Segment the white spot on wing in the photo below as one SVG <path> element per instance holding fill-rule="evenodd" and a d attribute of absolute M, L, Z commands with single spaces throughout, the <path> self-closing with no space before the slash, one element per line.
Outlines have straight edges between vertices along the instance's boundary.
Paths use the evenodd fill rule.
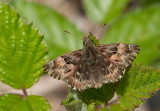
<path fill-rule="evenodd" d="M 119 79 L 120 79 L 124 76 L 119 75 Z"/>
<path fill-rule="evenodd" d="M 124 75 L 125 71 L 126 70 L 122 71 Z"/>
<path fill-rule="evenodd" d="M 128 46 L 130 51 L 132 51 L 130 43 Z"/>

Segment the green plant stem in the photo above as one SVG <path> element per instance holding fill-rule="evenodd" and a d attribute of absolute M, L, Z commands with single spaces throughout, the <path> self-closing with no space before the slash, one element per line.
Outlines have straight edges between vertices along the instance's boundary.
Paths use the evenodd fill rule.
<path fill-rule="evenodd" d="M 25 88 L 22 88 L 23 94 L 23 98 L 26 98 L 28 96 L 27 92 Z"/>

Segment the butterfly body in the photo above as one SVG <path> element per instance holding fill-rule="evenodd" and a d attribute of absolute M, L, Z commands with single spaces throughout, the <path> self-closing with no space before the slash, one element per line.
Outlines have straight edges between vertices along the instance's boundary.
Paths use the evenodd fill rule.
<path fill-rule="evenodd" d="M 76 50 L 67 54 L 65 54 L 54 59 L 54 60 L 50 61 L 45 64 L 44 69 L 48 74 L 54 78 L 55 78 L 66 81 L 71 88 L 82 91 L 85 89 L 90 88 L 100 88 L 103 84 L 112 82 L 116 82 L 120 80 L 123 76 L 126 68 L 131 64 L 140 50 L 140 48 L 138 45 L 132 44 L 119 43 L 111 44 L 100 44 L 96 41 L 94 40 L 94 36 L 90 34 L 89 36 L 84 37 L 83 45 L 83 49 Z"/>

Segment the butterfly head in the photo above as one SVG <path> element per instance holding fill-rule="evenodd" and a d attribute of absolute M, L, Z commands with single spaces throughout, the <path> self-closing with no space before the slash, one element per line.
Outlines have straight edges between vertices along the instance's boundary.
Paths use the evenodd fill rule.
<path fill-rule="evenodd" d="M 95 36 L 91 33 L 90 34 L 90 35 L 84 37 L 83 46 L 90 47 L 98 46 L 99 44 L 99 40 L 97 40 Z"/>

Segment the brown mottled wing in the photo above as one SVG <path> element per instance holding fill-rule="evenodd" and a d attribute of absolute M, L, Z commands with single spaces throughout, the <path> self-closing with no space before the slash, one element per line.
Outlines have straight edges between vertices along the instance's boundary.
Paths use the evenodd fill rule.
<path fill-rule="evenodd" d="M 54 78 L 63 80 L 72 74 L 74 70 L 75 67 L 76 69 L 76 66 L 80 60 L 82 56 L 82 52 L 83 53 L 81 49 L 77 50 L 76 50 L 72 52 L 68 53 L 58 57 L 53 60 L 46 63 L 43 68 L 44 68 L 44 71 L 48 73 L 48 74 Z"/>
<path fill-rule="evenodd" d="M 102 44 L 97 47 L 97 51 L 98 50 L 100 54 L 101 52 L 107 61 L 108 59 L 111 63 L 109 67 L 106 68 L 109 70 L 109 74 L 104 76 L 104 77 L 108 82 L 108 78 L 112 77 L 110 78 L 113 78 L 109 80 L 113 80 L 110 82 L 115 82 L 119 80 L 124 74 L 125 70 L 133 61 L 136 57 L 136 56 L 139 52 L 140 51 L 140 47 L 138 45 L 134 44 L 117 43 L 115 44 L 104 44 L 104 45 Z"/>
<path fill-rule="evenodd" d="M 75 74 L 74 72 L 70 78 L 68 78 L 68 85 L 69 83 L 72 89 L 73 87 L 73 89 L 81 91 L 88 88 L 95 87 L 93 88 L 98 88 L 102 86 L 104 84 L 108 82 L 110 82 L 105 79 L 104 80 L 104 76 L 109 74 L 109 70 L 105 69 L 112 63 L 108 60 L 104 60 L 106 59 L 100 54 L 96 51 L 96 53 L 92 53 L 92 57 L 90 58 L 85 59 L 83 56 L 82 59 L 80 62 L 79 66 L 76 71 Z M 112 80 L 112 78 L 108 78 L 108 80 Z"/>
<path fill-rule="evenodd" d="M 71 87 L 76 90 L 80 90 L 80 91 L 90 87 L 97 88 L 101 87 L 103 84 L 113 82 L 117 82 L 123 75 L 125 71 L 126 67 L 128 67 L 133 61 L 138 53 L 140 49 L 138 45 L 130 44 L 108 44 L 104 45 L 99 45 L 96 50 L 95 51 L 92 47 L 89 51 L 91 56 L 86 59 L 83 57 L 78 66 L 77 70 L 73 73 L 71 77 L 68 78 L 68 85 L 69 83 Z"/>
<path fill-rule="evenodd" d="M 133 44 L 123 44 L 119 43 L 117 44 L 110 44 L 98 45 L 96 49 L 92 48 L 88 48 L 88 50 L 86 54 L 82 54 L 84 50 L 77 50 L 67 54 L 60 56 L 53 60 L 48 62 L 44 67 L 44 70 L 49 74 L 55 78 L 64 80 L 65 79 L 71 87 L 71 88 L 82 91 L 83 90 L 91 87 L 98 88 L 102 86 L 103 84 L 113 82 L 117 82 L 123 75 L 125 71 L 126 67 L 128 67 L 133 61 L 141 48 L 137 45 Z"/>
<path fill-rule="evenodd" d="M 105 56 L 106 56 L 106 58 L 107 60 L 109 56 L 109 59 L 113 62 L 122 66 L 125 68 L 129 66 L 133 61 L 136 57 L 136 56 L 139 52 L 140 51 L 140 47 L 138 45 L 134 44 L 117 43 L 113 44 L 102 44 L 97 47 L 97 50 Z"/>

